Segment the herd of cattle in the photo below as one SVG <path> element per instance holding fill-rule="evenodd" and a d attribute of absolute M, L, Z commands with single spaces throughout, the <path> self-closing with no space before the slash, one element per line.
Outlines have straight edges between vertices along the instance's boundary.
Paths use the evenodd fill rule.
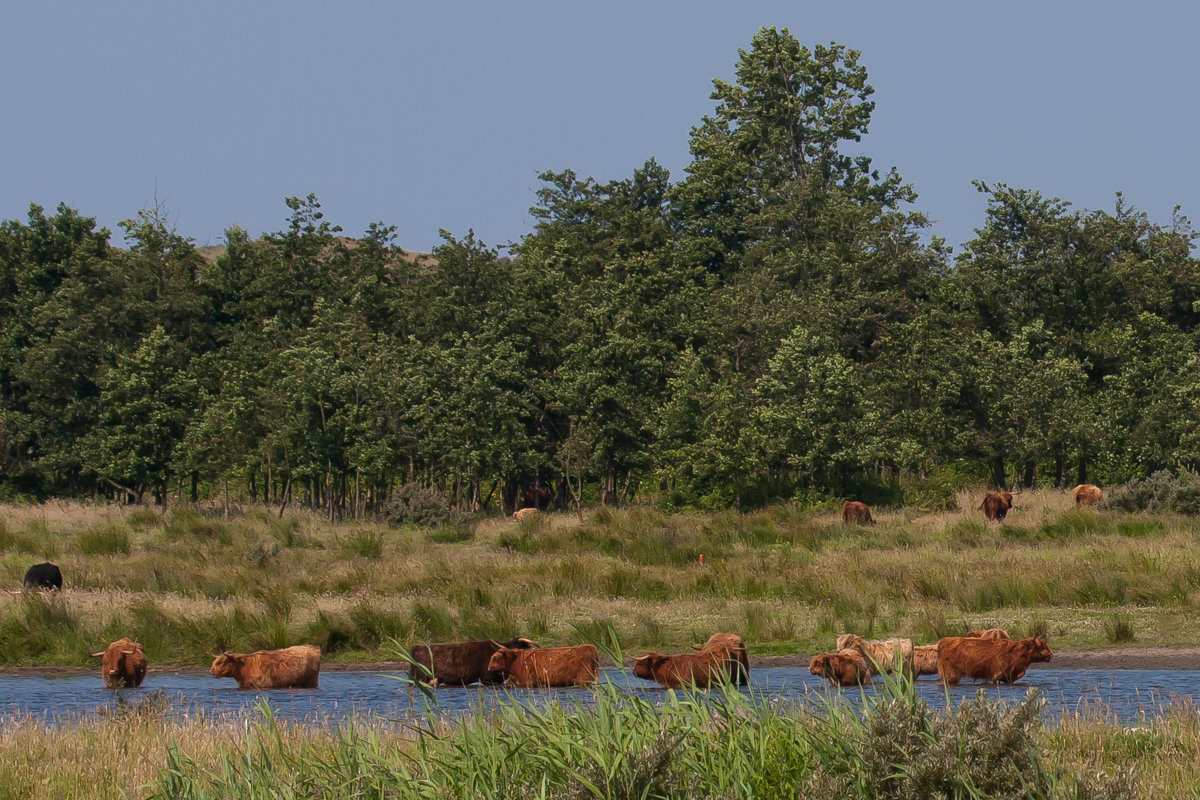
<path fill-rule="evenodd" d="M 1012 509 L 1014 493 L 1010 491 L 986 493 L 978 509 L 983 511 L 988 522 L 1003 522 L 1008 512 Z M 842 508 L 842 519 L 844 524 L 875 524 L 867 504 L 854 501 L 846 501 Z M 1103 491 L 1093 484 L 1080 484 L 1072 490 L 1076 508 L 1098 504 L 1103 498 Z"/>

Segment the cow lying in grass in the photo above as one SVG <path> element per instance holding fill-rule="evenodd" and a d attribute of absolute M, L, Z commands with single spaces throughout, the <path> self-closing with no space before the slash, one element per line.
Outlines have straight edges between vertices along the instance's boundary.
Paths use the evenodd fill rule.
<path fill-rule="evenodd" d="M 1039 638 L 1024 639 L 1019 641 L 965 637 L 947 637 L 938 641 L 938 675 L 945 684 L 957 684 L 962 677 L 993 683 L 1012 683 L 1023 677 L 1032 662 L 1049 662 L 1053 655 L 1043 640 Z"/>
<path fill-rule="evenodd" d="M 321 654 L 319 646 L 301 645 L 273 651 L 258 651 L 248 654 L 223 653 L 215 658 L 209 671 L 215 678 L 234 677 L 240 689 L 318 688 Z"/>
<path fill-rule="evenodd" d="M 148 662 L 141 644 L 127 638 L 122 638 L 113 642 L 104 651 L 88 654 L 93 658 L 102 658 L 101 675 L 106 688 L 135 688 L 141 686 L 147 670 Z"/>
<path fill-rule="evenodd" d="M 829 680 L 835 686 L 849 687 L 869 684 L 873 673 L 871 667 L 861 653 L 855 649 L 846 649 L 833 653 L 822 653 L 813 657 L 810 662 L 809 673 Z"/>
<path fill-rule="evenodd" d="M 488 663 L 488 670 L 503 675 L 506 686 L 525 687 L 564 687 L 595 683 L 598 673 L 598 654 L 594 645 L 580 645 L 580 646 L 522 650 L 503 648 L 494 653 Z"/>

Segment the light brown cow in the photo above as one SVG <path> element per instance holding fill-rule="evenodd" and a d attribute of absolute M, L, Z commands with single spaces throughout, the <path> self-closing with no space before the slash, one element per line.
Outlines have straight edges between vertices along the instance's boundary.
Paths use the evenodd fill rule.
<path fill-rule="evenodd" d="M 300 645 L 273 651 L 258 651 L 247 654 L 222 653 L 215 658 L 209 671 L 215 678 L 234 677 L 240 689 L 318 688 L 321 658 L 321 649 L 314 645 Z"/>
<path fill-rule="evenodd" d="M 913 651 L 913 657 L 914 677 L 918 677 L 924 675 L 938 675 L 938 663 L 937 644 L 932 645 L 914 646 Z"/>
<path fill-rule="evenodd" d="M 1002 492 L 994 492 L 985 494 L 980 509 L 984 511 L 986 519 L 991 522 L 1003 522 L 1008 512 L 1013 506 L 1013 494 L 1007 491 Z"/>
<path fill-rule="evenodd" d="M 866 504 L 859 502 L 851 501 L 847 501 L 843 503 L 842 512 L 842 519 L 844 524 L 861 523 L 874 524 L 874 520 L 871 516 L 869 508 Z"/>
<path fill-rule="evenodd" d="M 713 685 L 717 685 L 730 678 L 726 660 L 722 655 L 725 651 L 724 646 L 692 654 L 666 655 L 650 652 L 635 658 L 632 670 L 634 676 L 642 679 L 654 681 L 667 688 L 676 689 L 693 686 L 697 688 L 708 688 Z"/>
<path fill-rule="evenodd" d="M 1091 484 L 1082 484 L 1075 487 L 1073 491 L 1075 502 L 1077 508 L 1093 505 L 1099 503 L 1103 498 L 1103 491 L 1098 487 Z"/>
<path fill-rule="evenodd" d="M 121 638 L 110 644 L 105 651 L 88 654 L 93 658 L 102 658 L 101 675 L 106 688 L 131 688 L 138 687 L 142 684 L 147 670 L 148 662 L 141 644 L 127 638 Z"/>
<path fill-rule="evenodd" d="M 503 674 L 506 685 L 520 687 L 561 687 L 592 684 L 596 681 L 598 673 L 598 655 L 595 646 L 589 644 L 570 647 L 560 647 L 524 650 L 500 649 L 493 654 L 488 664 L 488 670 Z"/>
<path fill-rule="evenodd" d="M 539 513 L 537 509 L 532 507 L 528 508 L 523 508 L 516 511 L 512 515 L 514 519 L 521 520 L 531 516 L 537 515 Z"/>
<path fill-rule="evenodd" d="M 698 649 L 702 652 L 713 652 L 719 655 L 722 662 L 726 664 L 729 670 L 730 680 L 737 685 L 747 685 L 750 668 L 747 651 L 742 636 L 731 633 L 716 633 L 711 635 L 704 645 Z"/>
<path fill-rule="evenodd" d="M 810 662 L 809 673 L 825 678 L 835 685 L 849 687 L 869 684 L 873 673 L 867 661 L 858 650 L 852 649 L 829 653 L 822 653 L 813 657 Z"/>
<path fill-rule="evenodd" d="M 896 638 L 876 641 L 867 641 L 854 634 L 841 634 L 836 641 L 836 647 L 839 652 L 850 649 L 859 651 L 868 663 L 873 674 L 878 674 L 882 671 L 890 674 L 894 672 L 898 656 L 905 674 L 912 675 L 913 655 L 913 647 L 911 639 Z"/>
<path fill-rule="evenodd" d="M 1011 640 L 1012 638 L 1005 629 L 996 628 L 991 629 L 984 629 L 971 631 L 965 637 L 970 638 L 995 639 L 1004 640 Z"/>
<path fill-rule="evenodd" d="M 1023 677 L 1031 662 L 1050 662 L 1052 653 L 1041 638 L 1032 638 L 1018 641 L 961 637 L 946 637 L 938 642 L 938 675 L 945 684 L 957 684 L 963 676 L 991 683 L 1012 683 Z"/>

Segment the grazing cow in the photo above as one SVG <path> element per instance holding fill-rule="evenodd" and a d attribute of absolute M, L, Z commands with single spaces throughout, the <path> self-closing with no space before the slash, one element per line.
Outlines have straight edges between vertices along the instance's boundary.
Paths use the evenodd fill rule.
<path fill-rule="evenodd" d="M 750 667 L 747 652 L 743 638 L 739 635 L 731 633 L 714 633 L 699 650 L 701 653 L 712 652 L 720 657 L 721 662 L 728 666 L 731 682 L 740 685 L 747 685 Z"/>
<path fill-rule="evenodd" d="M 1093 505 L 1099 503 L 1103 498 L 1103 491 L 1098 487 L 1091 484 L 1082 484 L 1075 487 L 1073 491 L 1075 502 L 1077 508 Z"/>
<path fill-rule="evenodd" d="M 854 634 L 843 634 L 836 639 L 837 651 L 854 650 L 860 652 L 872 670 L 872 674 L 883 672 L 890 674 L 894 672 L 898 656 L 904 674 L 912 675 L 913 647 L 911 639 L 896 638 L 877 641 L 867 641 Z"/>
<path fill-rule="evenodd" d="M 414 662 L 409 669 L 413 681 L 427 682 L 431 686 L 466 686 L 477 682 L 483 684 L 500 684 L 504 679 L 502 674 L 488 671 L 488 664 L 493 654 L 501 649 L 528 649 L 537 647 L 536 643 L 524 638 L 514 638 L 502 643 L 491 640 L 436 644 L 424 644 L 416 646 L 411 653 Z"/>
<path fill-rule="evenodd" d="M 547 509 L 551 499 L 551 495 L 546 489 L 539 487 L 538 488 L 530 487 L 524 491 L 522 498 L 524 506 L 542 510 Z"/>
<path fill-rule="evenodd" d="M 1053 656 L 1042 638 L 1023 639 L 1019 641 L 962 637 L 947 637 L 938 641 L 938 674 L 944 684 L 957 684 L 963 676 L 991 683 L 1012 683 L 1024 676 L 1031 662 L 1049 662 Z"/>
<path fill-rule="evenodd" d="M 106 688 L 135 688 L 141 685 L 146 674 L 148 663 L 141 644 L 126 638 L 122 638 L 110 644 L 104 651 L 88 654 L 93 658 L 102 658 L 101 675 Z"/>
<path fill-rule="evenodd" d="M 844 524 L 858 524 L 862 523 L 869 524 L 874 524 L 869 508 L 866 504 L 859 502 L 847 501 L 843 503 L 842 512 L 842 519 Z"/>
<path fill-rule="evenodd" d="M 209 672 L 216 678 L 232 677 L 237 681 L 239 689 L 318 688 L 321 651 L 316 645 L 301 645 L 272 651 L 258 651 L 248 654 L 223 653 L 215 658 Z"/>
<path fill-rule="evenodd" d="M 938 661 L 937 644 L 932 645 L 914 646 L 913 651 L 914 678 L 924 675 L 938 675 Z"/>
<path fill-rule="evenodd" d="M 995 639 L 998 640 L 1012 640 L 1012 638 L 1005 629 L 996 628 L 991 629 L 984 629 L 972 631 L 967 634 L 967 638 Z"/>
<path fill-rule="evenodd" d="M 488 670 L 503 674 L 506 685 L 518 687 L 561 687 L 591 684 L 595 682 L 598 674 L 598 656 L 595 646 L 589 645 L 526 650 L 502 649 L 495 652 L 488 663 Z"/>
<path fill-rule="evenodd" d="M 23 585 L 27 588 L 35 588 L 61 590 L 63 586 L 63 580 L 60 568 L 56 564 L 45 562 L 30 567 L 24 577 Z"/>
<path fill-rule="evenodd" d="M 858 650 L 840 650 L 835 653 L 822 653 L 815 656 L 810 661 L 810 673 L 827 679 L 834 685 L 845 687 L 869 684 L 873 673 L 866 660 Z"/>
<path fill-rule="evenodd" d="M 523 508 L 514 512 L 512 516 L 517 520 L 521 520 L 527 517 L 533 516 L 539 513 L 537 509 L 533 508 Z"/>
<path fill-rule="evenodd" d="M 729 672 L 722 654 L 727 651 L 721 647 L 716 649 L 705 649 L 698 653 L 678 655 L 663 655 L 651 652 L 635 658 L 632 672 L 635 677 L 656 682 L 667 688 L 676 689 L 691 686 L 698 688 L 708 688 L 729 678 Z"/>
<path fill-rule="evenodd" d="M 986 519 L 990 522 L 1003 522 L 1008 512 L 1013 506 L 1012 500 L 1013 496 L 1010 491 L 986 493 L 980 507 L 984 511 Z"/>

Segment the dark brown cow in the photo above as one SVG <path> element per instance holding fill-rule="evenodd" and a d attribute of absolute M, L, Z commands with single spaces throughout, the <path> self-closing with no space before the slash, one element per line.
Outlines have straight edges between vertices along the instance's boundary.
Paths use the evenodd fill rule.
<path fill-rule="evenodd" d="M 938 665 L 937 644 L 931 645 L 914 646 L 913 651 L 913 663 L 914 677 L 919 677 L 923 675 L 938 675 Z"/>
<path fill-rule="evenodd" d="M 991 683 L 1012 683 L 1023 677 L 1031 662 L 1049 662 L 1053 655 L 1043 640 L 1039 638 L 1026 639 L 1018 641 L 962 637 L 947 637 L 938 641 L 938 675 L 945 684 L 957 684 L 963 676 Z"/>
<path fill-rule="evenodd" d="M 1073 491 L 1075 502 L 1077 508 L 1093 505 L 1099 503 L 1103 498 L 1103 491 L 1098 487 L 1091 484 L 1082 484 L 1075 487 Z"/>
<path fill-rule="evenodd" d="M 239 689 L 318 688 L 321 651 L 316 645 L 300 645 L 273 651 L 258 651 L 248 654 L 223 653 L 215 658 L 209 672 L 216 678 L 232 677 L 237 681 Z"/>
<path fill-rule="evenodd" d="M 842 513 L 843 524 L 857 524 L 861 523 L 870 524 L 874 524 L 869 508 L 866 504 L 860 502 L 848 501 L 843 503 Z"/>
<path fill-rule="evenodd" d="M 524 491 L 522 498 L 524 506 L 544 510 L 548 508 L 551 499 L 551 495 L 546 489 L 530 487 Z"/>
<path fill-rule="evenodd" d="M 747 685 L 750 668 L 747 651 L 742 636 L 731 633 L 714 633 L 699 649 L 701 653 L 710 652 L 717 654 L 721 661 L 728 666 L 731 681 L 738 685 Z"/>
<path fill-rule="evenodd" d="M 594 645 L 578 645 L 580 646 L 524 650 L 502 649 L 495 652 L 488 663 L 488 670 L 503 674 L 506 685 L 518 687 L 563 687 L 595 683 L 598 673 L 598 655 Z"/>
<path fill-rule="evenodd" d="M 810 662 L 810 673 L 827 679 L 836 686 L 849 687 L 870 684 L 872 671 L 861 653 L 856 650 L 842 650 L 834 653 L 822 653 L 814 656 Z"/>
<path fill-rule="evenodd" d="M 133 688 L 141 686 L 147 670 L 148 662 L 141 644 L 127 638 L 121 638 L 110 644 L 105 651 L 88 654 L 93 658 L 102 658 L 101 674 L 106 688 Z"/>
<path fill-rule="evenodd" d="M 696 654 L 666 655 L 651 652 L 635 658 L 632 672 L 635 677 L 656 682 L 667 688 L 676 689 L 693 686 L 697 688 L 708 688 L 729 678 L 729 672 L 722 654 L 726 652 L 724 646 L 710 650 L 703 650 Z"/>
<path fill-rule="evenodd" d="M 991 629 L 984 629 L 972 631 L 967 634 L 967 638 L 997 639 L 1002 640 L 1012 640 L 1012 638 L 1005 629 L 996 628 Z"/>
<path fill-rule="evenodd" d="M 474 683 L 491 684 L 503 683 L 503 674 L 488 671 L 488 664 L 493 654 L 501 649 L 528 649 L 537 647 L 536 643 L 524 638 L 515 638 L 502 643 L 491 640 L 435 644 L 424 644 L 414 647 L 411 654 L 414 662 L 409 669 L 413 681 L 425 682 L 432 686 L 466 686 Z"/>
<path fill-rule="evenodd" d="M 991 522 L 1003 522 L 1008 512 L 1013 506 L 1012 500 L 1013 496 L 1010 491 L 986 493 L 980 507 L 984 512 L 987 520 Z"/>

